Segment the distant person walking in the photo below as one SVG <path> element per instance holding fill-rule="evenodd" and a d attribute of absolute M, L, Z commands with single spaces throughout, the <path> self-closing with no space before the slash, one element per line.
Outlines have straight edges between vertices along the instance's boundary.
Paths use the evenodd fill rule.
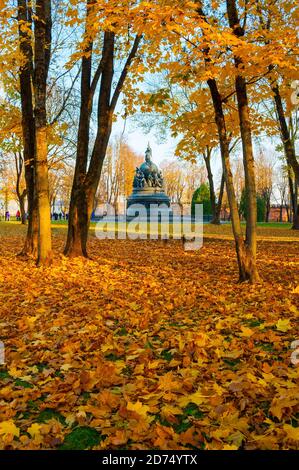
<path fill-rule="evenodd" d="M 5 213 L 5 221 L 10 221 L 10 213 L 11 212 L 7 211 Z"/>
<path fill-rule="evenodd" d="M 21 220 L 21 215 L 19 209 L 16 213 L 16 220 L 19 221 Z"/>

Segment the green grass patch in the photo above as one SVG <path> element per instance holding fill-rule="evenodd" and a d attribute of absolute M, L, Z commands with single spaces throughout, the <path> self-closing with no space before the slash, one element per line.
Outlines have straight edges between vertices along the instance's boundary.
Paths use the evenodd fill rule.
<path fill-rule="evenodd" d="M 245 322 L 243 323 L 245 323 L 250 327 L 257 327 L 261 325 L 263 322 L 264 324 L 264 320 L 255 319 L 251 319 L 249 320 L 245 320 Z"/>
<path fill-rule="evenodd" d="M 50 420 L 53 419 L 54 419 L 64 425 L 65 423 L 65 418 L 58 412 L 52 409 L 45 409 L 41 411 L 37 418 L 37 422 L 40 423 L 45 423 Z"/>
<path fill-rule="evenodd" d="M 223 362 L 234 370 L 237 368 L 240 362 L 240 359 L 231 360 L 227 359 L 223 359 Z"/>
<path fill-rule="evenodd" d="M 184 408 L 184 415 L 187 416 L 191 416 L 195 418 L 199 419 L 203 418 L 204 414 L 199 408 L 197 405 L 191 402 Z"/>
<path fill-rule="evenodd" d="M 26 381 L 20 379 L 16 379 L 15 381 L 15 385 L 19 387 L 28 388 L 33 388 L 33 384 L 30 383 Z"/>
<path fill-rule="evenodd" d="M 0 380 L 10 379 L 11 377 L 7 371 L 5 370 L 0 370 Z"/>
<path fill-rule="evenodd" d="M 115 333 L 117 334 L 115 335 L 120 336 L 126 336 L 128 333 L 125 327 L 123 327 Z"/>
<path fill-rule="evenodd" d="M 168 362 L 169 362 L 173 359 L 173 355 L 170 351 L 166 350 L 165 350 L 163 351 L 162 351 L 160 355 L 161 357 L 162 358 Z"/>
<path fill-rule="evenodd" d="M 99 444 L 103 438 L 101 434 L 95 429 L 90 427 L 85 426 L 81 426 L 76 428 L 70 433 L 66 436 L 63 443 L 59 448 L 61 450 L 82 450 L 89 449 L 95 446 L 99 445 Z"/>
<path fill-rule="evenodd" d="M 105 359 L 111 361 L 116 362 L 114 361 L 120 360 L 124 358 L 124 356 L 119 356 L 114 353 L 110 353 L 106 355 L 105 354 Z"/>

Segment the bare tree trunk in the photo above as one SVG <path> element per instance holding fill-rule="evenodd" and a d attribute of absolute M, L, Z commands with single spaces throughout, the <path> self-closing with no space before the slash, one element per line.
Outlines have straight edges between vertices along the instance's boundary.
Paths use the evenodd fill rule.
<path fill-rule="evenodd" d="M 48 171 L 48 164 L 47 157 L 48 153 L 47 138 L 46 92 L 47 79 L 50 56 L 51 34 L 51 0 L 36 0 L 36 7 L 35 32 L 35 53 L 34 88 L 35 106 L 34 110 L 35 114 L 35 162 L 38 211 L 39 236 L 38 253 L 38 265 L 50 265 L 52 258 L 51 228 Z"/>
<path fill-rule="evenodd" d="M 220 224 L 220 220 L 216 213 L 217 209 L 216 197 L 215 192 L 213 176 L 211 166 L 211 159 L 212 149 L 209 147 L 207 147 L 206 151 L 203 155 L 207 171 L 209 184 L 210 200 L 211 204 L 212 214 L 213 217 L 210 223 L 213 224 Z"/>
<path fill-rule="evenodd" d="M 14 154 L 15 158 L 16 174 L 16 192 L 19 204 L 20 212 L 21 216 L 20 219 L 22 224 L 25 225 L 26 223 L 25 204 L 25 200 L 27 192 L 27 189 L 24 189 L 22 192 L 20 187 L 23 170 L 24 160 L 22 153 L 19 151 Z"/>
<path fill-rule="evenodd" d="M 86 243 L 88 231 L 88 210 L 87 195 L 85 189 L 85 185 L 87 166 L 89 141 L 90 121 L 93 95 L 91 91 L 92 50 L 93 46 L 91 41 L 86 48 L 86 53 L 82 59 L 81 86 L 81 99 L 79 125 L 77 139 L 77 152 L 75 170 L 70 202 L 67 241 L 63 254 L 70 256 L 83 256 L 87 257 Z M 86 28 L 85 33 L 88 34 L 88 26 L 90 11 L 91 1 L 87 2 L 86 23 Z"/>
<path fill-rule="evenodd" d="M 243 162 L 245 177 L 245 184 L 247 199 L 247 206 L 248 210 L 246 222 L 246 242 L 250 263 L 250 282 L 256 282 L 259 278 L 256 265 L 256 253 L 257 237 L 256 233 L 257 215 L 257 209 L 255 175 L 254 160 L 253 154 L 251 130 L 247 92 L 247 87 L 245 78 L 241 73 L 236 76 L 235 84 L 238 106 L 238 110 L 242 143 L 243 157 Z M 244 36 L 244 30 L 241 26 L 237 11 L 235 0 L 226 0 L 228 17 L 230 26 L 237 37 Z M 243 65 L 241 58 L 235 55 L 234 58 L 236 69 L 240 71 Z"/>
<path fill-rule="evenodd" d="M 87 250 L 88 230 L 89 232 L 90 218 L 92 213 L 93 199 L 92 194 L 89 196 L 84 186 L 73 189 L 69 212 L 69 220 L 67 241 L 64 254 L 72 257 L 81 256 L 88 257 Z"/>
<path fill-rule="evenodd" d="M 26 195 L 27 192 L 26 189 L 21 192 L 21 193 L 17 191 L 17 195 L 19 204 L 21 217 L 20 216 L 21 223 L 22 225 L 26 225 L 27 220 L 26 219 L 25 203 Z"/>
<path fill-rule="evenodd" d="M 33 109 L 32 84 L 32 77 L 33 67 L 32 60 L 33 54 L 31 44 L 31 38 L 29 32 L 32 27 L 32 23 L 31 10 L 26 0 L 18 0 L 18 21 L 19 29 L 20 49 L 23 55 L 26 60 L 19 73 L 21 101 L 22 117 L 22 127 L 24 154 L 25 176 L 27 195 L 28 224 L 27 233 L 23 249 L 20 254 L 37 258 L 38 235 L 37 202 L 35 188 L 34 162 L 35 144 L 35 127 Z M 26 24 L 26 28 L 20 27 Z"/>
<path fill-rule="evenodd" d="M 252 254 L 244 240 L 235 192 L 234 187 L 229 155 L 229 140 L 228 140 L 221 97 L 215 79 L 209 79 L 207 83 L 209 87 L 214 107 L 216 125 L 217 125 L 222 161 L 223 170 L 230 210 L 230 216 L 235 242 L 239 272 L 239 278 L 240 282 L 247 281 L 253 282 L 257 279 L 252 275 Z"/>
<path fill-rule="evenodd" d="M 22 225 L 26 225 L 27 220 L 26 219 L 25 202 L 26 195 L 25 191 L 24 191 L 19 199 L 20 209 L 21 219 L 21 223 Z"/>
<path fill-rule="evenodd" d="M 283 206 L 283 204 L 280 204 L 279 219 L 280 224 L 282 221 Z"/>
<path fill-rule="evenodd" d="M 246 243 L 250 256 L 251 271 L 250 280 L 254 282 L 259 279 L 256 266 L 256 250 L 257 238 L 256 234 L 257 214 L 256 189 L 255 180 L 254 160 L 253 155 L 251 132 L 247 97 L 246 84 L 244 77 L 240 76 L 236 76 L 236 88 L 238 104 L 243 153 L 243 161 L 245 177 L 245 183 L 247 199 L 247 207 L 248 209 L 246 223 Z"/>
<path fill-rule="evenodd" d="M 294 144 L 291 138 L 289 128 L 286 120 L 283 106 L 278 84 L 276 83 L 271 86 L 274 95 L 274 99 L 279 122 L 282 141 L 287 162 L 288 166 L 293 170 L 297 184 L 299 184 L 299 164 L 297 160 Z"/>
<path fill-rule="evenodd" d="M 266 205 L 265 222 L 268 223 L 269 221 L 269 219 L 271 207 L 270 198 L 268 197 L 266 197 Z"/>
<path fill-rule="evenodd" d="M 295 230 L 299 230 L 299 213 L 298 194 L 298 185 L 295 181 L 294 201 L 293 218 L 293 222 L 292 229 Z"/>
<path fill-rule="evenodd" d="M 216 224 L 220 224 L 220 217 L 222 204 L 223 196 L 224 192 L 225 182 L 224 174 L 222 172 L 222 175 L 218 200 L 216 205 L 215 218 Z"/>
<path fill-rule="evenodd" d="M 230 216 L 235 242 L 239 272 L 239 278 L 240 282 L 248 281 L 254 283 L 258 278 L 255 262 L 255 257 L 251 247 L 248 243 L 248 238 L 245 243 L 242 231 L 240 218 L 236 196 L 234 187 L 229 155 L 229 141 L 227 133 L 224 113 L 222 99 L 215 79 L 209 79 L 207 83 L 209 87 L 214 109 L 215 119 L 218 132 L 222 162 L 223 171 L 230 210 Z M 207 67 L 210 65 L 209 48 L 204 49 L 205 56 L 204 60 Z M 197 10 L 199 15 L 206 20 L 205 13 L 200 5 Z M 254 240 L 251 237 L 251 242 Z"/>
<path fill-rule="evenodd" d="M 101 74 L 101 79 L 98 100 L 98 121 L 96 137 L 88 168 L 87 169 L 89 137 L 90 118 L 95 87 L 93 86 L 95 78 L 91 81 L 92 49 L 93 43 L 88 44 L 88 53 L 82 60 L 80 121 L 77 144 L 77 154 L 75 172 L 70 203 L 67 242 L 64 250 L 64 254 L 71 257 L 78 256 L 88 257 L 87 245 L 90 220 L 97 190 L 112 128 L 112 119 L 115 108 L 130 66 L 136 54 L 141 38 L 137 35 L 112 96 L 114 69 L 114 54 L 115 36 L 113 32 L 105 32 L 104 37 L 101 62 L 95 75 L 98 80 Z M 87 8 L 86 25 L 88 25 L 90 8 Z M 88 5 L 92 6 L 94 0 L 89 0 Z"/>
<path fill-rule="evenodd" d="M 82 256 L 87 257 L 87 246 L 88 234 L 93 205 L 109 140 L 112 126 L 112 113 L 110 107 L 110 98 L 112 87 L 114 52 L 114 33 L 105 33 L 102 57 L 104 58 L 103 67 L 98 104 L 98 129 L 88 171 L 85 164 L 84 172 L 81 176 L 80 180 L 75 182 L 74 191 L 70 206 L 69 228 L 65 253 L 70 256 Z M 89 126 L 88 128 L 88 143 L 89 141 Z"/>
<path fill-rule="evenodd" d="M 295 230 L 299 230 L 299 206 L 297 203 L 297 209 L 295 214 L 294 215 L 292 229 Z"/>
<path fill-rule="evenodd" d="M 16 192 L 18 199 L 20 210 L 21 217 L 20 217 L 22 226 L 23 225 L 26 225 L 26 217 L 25 206 L 25 202 L 27 191 L 25 188 L 22 192 L 20 189 L 20 182 L 21 174 L 18 173 L 17 176 Z"/>

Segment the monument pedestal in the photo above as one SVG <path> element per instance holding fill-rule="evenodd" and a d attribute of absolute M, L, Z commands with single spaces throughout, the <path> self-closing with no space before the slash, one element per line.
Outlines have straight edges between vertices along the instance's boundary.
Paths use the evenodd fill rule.
<path fill-rule="evenodd" d="M 161 188 L 153 188 L 149 187 L 147 188 L 134 188 L 131 196 L 127 200 L 127 211 L 133 204 L 140 204 L 144 206 L 148 210 L 152 204 L 155 205 L 165 204 L 168 207 L 170 207 L 170 199 Z"/>
<path fill-rule="evenodd" d="M 170 201 L 167 195 L 161 191 L 151 192 L 147 191 L 137 192 L 130 196 L 127 201 L 127 219 L 129 220 L 135 217 L 139 216 L 141 219 L 154 220 L 161 222 L 161 220 L 169 220 L 172 216 L 172 212 L 170 206 Z"/>

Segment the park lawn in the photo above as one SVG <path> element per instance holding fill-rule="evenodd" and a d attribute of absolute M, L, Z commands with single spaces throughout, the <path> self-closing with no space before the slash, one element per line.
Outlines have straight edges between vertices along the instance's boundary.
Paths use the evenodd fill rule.
<path fill-rule="evenodd" d="M 256 286 L 238 284 L 235 254 L 229 226 L 205 226 L 206 236 L 202 250 L 185 252 L 180 241 L 170 241 L 165 244 L 159 241 L 99 240 L 91 236 L 89 248 L 92 260 L 67 259 L 61 255 L 66 233 L 65 229 L 53 227 L 54 259 L 52 268 L 36 268 L 33 261 L 26 262 L 15 256 L 21 247 L 24 228 L 16 224 L 0 223 L 0 335 L 5 347 L 5 365 L 0 366 L 0 448 L 11 449 L 229 449 L 299 449 L 299 398 L 298 387 L 299 367 L 291 362 L 291 343 L 299 338 L 298 315 L 299 303 L 298 248 L 298 234 L 288 229 L 259 227 L 258 266 L 263 282 Z"/>
<path fill-rule="evenodd" d="M 269 222 L 271 223 L 257 223 L 257 235 L 259 240 L 267 239 L 275 241 L 299 241 L 299 231 L 291 229 L 291 224 L 287 223 Z M 206 238 L 226 239 L 233 240 L 232 227 L 230 223 L 223 223 L 219 226 L 206 223 L 203 226 L 203 233 Z M 0 234 L 14 236 L 16 233 L 21 235 L 25 233 L 26 227 L 22 226 L 19 222 L 14 221 L 6 222 L 0 221 Z M 52 230 L 54 234 L 63 234 L 67 229 L 67 221 L 62 220 L 60 221 L 52 221 Z M 91 236 L 93 236 L 96 228 L 97 222 L 91 222 L 90 228 Z M 108 227 L 112 228 L 114 224 L 110 223 Z M 180 225 L 176 224 L 177 233 Z M 245 233 L 245 224 L 241 223 L 243 227 Z"/>
<path fill-rule="evenodd" d="M 282 241 L 299 241 L 299 230 L 291 230 L 291 224 L 285 223 L 277 223 L 257 223 L 257 239 L 261 241 L 262 240 Z M 217 236 L 215 237 L 219 239 L 226 238 L 233 240 L 232 225 L 229 223 L 226 224 L 221 224 L 220 226 L 216 226 L 211 224 L 205 224 L 203 228 L 204 228 L 204 236 L 209 237 Z M 245 223 L 242 223 L 242 226 L 245 234 Z"/>
<path fill-rule="evenodd" d="M 257 227 L 257 232 L 258 240 L 270 239 L 273 241 L 299 241 L 299 231 L 291 230 L 291 224 L 285 223 L 278 223 L 259 223 Z M 205 238 L 212 238 L 233 240 L 233 235 L 231 223 L 224 223 L 219 226 L 205 223 L 203 226 L 203 234 Z M 67 229 L 67 221 L 58 221 L 52 222 L 53 232 L 60 233 Z M 173 232 L 177 235 L 182 233 L 182 228 L 180 224 L 176 223 L 174 225 L 170 224 L 170 228 L 171 238 Z M 135 224 L 127 224 L 128 229 L 127 230 L 128 234 L 132 234 L 135 230 Z M 97 223 L 91 222 L 90 229 L 91 235 L 95 234 Z M 115 227 L 118 233 L 118 226 L 110 222 L 107 226 L 108 230 L 113 230 Z M 142 227 L 139 229 L 139 233 L 145 234 L 148 229 Z M 242 225 L 245 233 L 245 224 L 243 223 Z M 159 223 L 159 231 L 161 226 Z M 193 226 L 191 230 L 195 230 Z"/>

